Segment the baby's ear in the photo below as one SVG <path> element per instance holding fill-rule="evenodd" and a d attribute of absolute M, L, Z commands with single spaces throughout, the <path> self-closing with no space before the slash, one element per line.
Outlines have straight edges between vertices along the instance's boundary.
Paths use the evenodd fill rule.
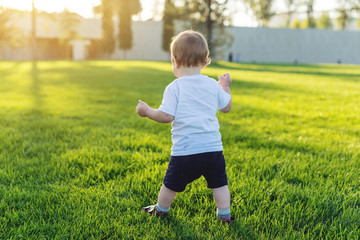
<path fill-rule="evenodd" d="M 176 58 L 177 57 L 172 56 L 171 57 L 171 61 L 175 69 L 179 68 L 181 66 L 177 63 Z"/>
<path fill-rule="evenodd" d="M 205 62 L 202 66 L 202 68 L 204 68 L 211 63 L 211 58 L 207 58 Z"/>
<path fill-rule="evenodd" d="M 209 57 L 208 56 L 206 65 L 209 65 L 210 64 L 212 59 Z"/>

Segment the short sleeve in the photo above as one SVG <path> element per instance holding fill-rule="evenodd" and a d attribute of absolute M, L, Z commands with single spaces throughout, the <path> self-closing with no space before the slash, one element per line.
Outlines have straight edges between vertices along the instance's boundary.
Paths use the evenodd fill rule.
<path fill-rule="evenodd" d="M 161 104 L 159 108 L 159 110 L 173 116 L 175 116 L 176 111 L 178 102 L 178 92 L 176 86 L 177 85 L 173 83 L 169 85 L 168 85 L 165 90 L 163 95 L 163 99 Z"/>
<path fill-rule="evenodd" d="M 218 96 L 218 108 L 219 110 L 223 109 L 227 106 L 231 99 L 231 95 L 225 92 L 219 84 L 217 84 Z"/>

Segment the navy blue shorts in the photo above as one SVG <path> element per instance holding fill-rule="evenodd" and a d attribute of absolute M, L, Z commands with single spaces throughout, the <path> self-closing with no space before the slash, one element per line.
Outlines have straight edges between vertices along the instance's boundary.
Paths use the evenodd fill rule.
<path fill-rule="evenodd" d="M 227 177 L 225 167 L 225 160 L 222 151 L 217 152 L 210 152 L 191 155 L 183 156 L 171 156 L 167 171 L 163 182 L 166 187 L 176 192 L 180 192 L 185 191 L 186 185 L 199 178 L 202 176 L 204 176 L 207 182 L 207 188 L 218 188 L 227 185 Z"/>

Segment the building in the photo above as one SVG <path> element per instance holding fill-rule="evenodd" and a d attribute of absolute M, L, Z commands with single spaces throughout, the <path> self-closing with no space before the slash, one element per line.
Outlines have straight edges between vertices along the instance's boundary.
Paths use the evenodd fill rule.
<path fill-rule="evenodd" d="M 65 39 L 66 32 L 62 31 L 61 14 L 51 14 L 42 12 L 37 15 L 36 21 L 37 59 L 41 60 L 58 59 L 70 58 L 76 60 L 80 60 L 88 58 L 90 53 L 89 49 L 91 42 L 98 41 L 101 37 L 101 22 L 96 19 L 85 19 L 78 15 L 72 14 L 73 21 L 77 23 L 74 30 L 77 33 L 75 38 L 71 41 L 65 43 Z M 17 48 L 11 48 L 9 47 L 2 49 L 2 54 L 0 54 L 0 58 L 14 60 L 24 60 L 32 58 L 31 43 L 32 22 L 31 20 L 31 12 L 24 12 L 14 11 L 11 15 L 11 24 L 16 27 L 24 39 L 22 46 Z"/>
<path fill-rule="evenodd" d="M 233 37 L 233 43 L 224 52 L 224 60 L 228 60 L 231 54 L 233 62 L 267 62 L 290 63 L 335 63 L 360 64 L 360 31 L 341 31 L 310 29 L 261 28 L 229 27 L 227 29 Z M 94 59 L 94 58 L 118 60 L 143 60 L 170 61 L 169 53 L 162 49 L 162 22 L 147 21 L 143 22 L 133 22 L 133 48 L 127 51 L 123 51 L 116 47 L 115 51 L 109 56 L 102 55 L 100 42 L 102 35 L 101 19 L 85 19 L 79 16 L 80 20 L 76 27 L 77 38 L 69 42 L 67 48 L 61 44 L 62 34 L 59 27 L 59 20 L 44 13 L 38 16 L 36 24 L 38 59 L 42 60 L 70 58 L 74 60 Z M 31 48 L 29 44 L 19 48 L 5 48 L 0 55 L 0 59 L 22 60 L 31 59 Z M 31 31 L 31 17 L 29 13 L 13 19 L 12 23 L 20 29 L 28 39 Z M 115 20 L 114 27 L 114 36 L 117 36 L 117 24 Z M 182 30 L 178 26 L 178 31 Z"/>

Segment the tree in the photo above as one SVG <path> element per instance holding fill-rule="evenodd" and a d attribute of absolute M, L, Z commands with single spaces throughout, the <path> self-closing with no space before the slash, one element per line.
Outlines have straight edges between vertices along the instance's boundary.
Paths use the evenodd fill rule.
<path fill-rule="evenodd" d="M 119 48 L 122 49 L 126 54 L 126 51 L 132 48 L 132 16 L 140 12 L 141 11 L 141 7 L 140 2 L 139 0 L 117 0 L 119 24 L 119 32 L 118 36 L 119 44 Z"/>
<path fill-rule="evenodd" d="M 356 24 L 358 29 L 360 30 L 360 18 L 358 18 Z"/>
<path fill-rule="evenodd" d="M 341 30 L 345 30 L 347 27 L 349 23 L 350 19 L 350 17 L 347 9 L 343 8 L 337 10 L 339 15 L 336 19 L 336 23 L 339 29 Z"/>
<path fill-rule="evenodd" d="M 332 27 L 332 23 L 328 13 L 327 12 L 323 12 L 321 16 L 317 21 L 317 27 L 320 29 L 328 29 Z"/>
<path fill-rule="evenodd" d="M 103 50 L 106 54 L 110 55 L 114 51 L 115 47 L 114 30 L 113 15 L 114 8 L 113 0 L 102 0 L 101 2 L 102 22 L 102 44 Z"/>
<path fill-rule="evenodd" d="M 174 3 L 174 0 L 165 0 L 164 6 L 163 21 L 162 43 L 162 49 L 168 52 L 170 51 L 169 47 L 172 38 L 175 34 L 174 24 L 174 20 L 179 17 L 177 13 L 177 10 Z"/>
<path fill-rule="evenodd" d="M 352 3 L 353 7 L 352 5 L 353 10 L 358 11 L 356 12 L 360 13 L 360 0 L 356 0 L 358 1 L 354 0 L 353 5 Z"/>
<path fill-rule="evenodd" d="M 131 18 L 131 13 L 129 10 L 129 5 L 132 2 L 124 0 L 120 0 L 119 2 L 119 6 L 118 15 L 119 23 L 118 27 L 119 31 L 118 34 L 119 48 L 125 51 L 124 52 L 128 51 L 127 50 L 132 48 L 132 39 Z"/>
<path fill-rule="evenodd" d="M 302 29 L 311 28 L 315 28 L 314 23 L 316 23 L 316 20 L 312 17 L 308 18 L 307 18 L 300 24 L 300 28 Z"/>
<path fill-rule="evenodd" d="M 60 14 L 59 19 L 60 39 L 60 45 L 64 45 L 63 46 L 65 50 L 65 58 L 70 58 L 71 51 L 70 46 L 70 41 L 80 37 L 78 33 L 77 28 L 81 21 L 80 16 L 75 13 L 71 12 L 67 9 L 63 9 L 65 10 Z"/>
<path fill-rule="evenodd" d="M 12 36 L 11 31 L 12 33 L 12 27 L 10 24 L 10 17 L 8 12 L 1 7 L 0 8 L 0 43 L 6 44 L 12 42 Z"/>
<path fill-rule="evenodd" d="M 232 43 L 233 37 L 225 30 L 225 24 L 230 23 L 231 21 L 231 17 L 227 10 L 229 0 L 185 0 L 183 5 L 182 12 L 183 20 L 188 21 L 190 26 L 187 27 L 198 31 L 204 33 L 207 40 L 211 56 L 214 59 L 218 58 L 222 58 L 222 54 L 223 50 L 222 47 L 228 46 Z"/>
<path fill-rule="evenodd" d="M 160 4 L 159 5 L 159 0 L 154 0 L 153 3 L 152 16 L 151 20 L 155 21 L 159 19 L 160 19 L 161 15 L 161 12 L 159 8 Z"/>
<path fill-rule="evenodd" d="M 291 28 L 295 28 L 299 29 L 301 26 L 301 22 L 298 18 L 296 19 L 292 22 L 290 26 Z"/>
<path fill-rule="evenodd" d="M 305 4 L 307 9 L 306 11 L 307 15 L 307 19 L 302 23 L 303 28 L 315 28 L 316 26 L 316 22 L 313 16 L 313 8 L 315 0 L 307 0 L 303 3 Z"/>
<path fill-rule="evenodd" d="M 273 7 L 274 0 L 242 0 L 248 8 L 252 11 L 256 18 L 260 26 L 268 26 L 268 24 L 270 20 L 275 14 L 276 13 L 272 11 L 272 5 Z"/>
<path fill-rule="evenodd" d="M 23 35 L 19 29 L 14 26 L 12 26 L 10 22 L 12 14 L 16 14 L 17 13 L 11 13 L 11 10 L 7 10 L 3 8 L 0 5 L 0 50 L 6 46 L 17 47 L 18 47 L 24 43 L 24 39 Z"/>
<path fill-rule="evenodd" d="M 37 60 L 37 47 L 36 30 L 36 20 L 37 12 L 34 4 L 34 0 L 32 0 L 32 30 L 31 34 L 32 50 L 32 60 L 35 61 Z"/>
<path fill-rule="evenodd" d="M 339 0 L 338 3 L 338 7 L 336 10 L 338 14 L 338 16 L 336 19 L 336 23 L 339 29 L 341 30 L 345 30 L 347 27 L 351 19 L 351 13 L 354 9 L 355 11 L 355 1 L 351 0 Z"/>
<path fill-rule="evenodd" d="M 287 15 L 286 26 L 289 27 L 291 26 L 291 22 L 292 16 L 296 11 L 297 7 L 297 1 L 295 0 L 284 0 L 287 10 Z"/>
<path fill-rule="evenodd" d="M 118 28 L 119 30 L 118 38 L 119 42 L 119 48 L 125 51 L 132 48 L 132 16 L 139 13 L 141 11 L 141 7 L 140 0 L 102 0 L 101 5 L 93 7 L 96 14 L 102 13 L 102 27 L 103 31 L 102 42 L 104 52 L 109 55 L 115 50 L 114 25 L 113 17 L 116 12 L 119 22 Z"/>

